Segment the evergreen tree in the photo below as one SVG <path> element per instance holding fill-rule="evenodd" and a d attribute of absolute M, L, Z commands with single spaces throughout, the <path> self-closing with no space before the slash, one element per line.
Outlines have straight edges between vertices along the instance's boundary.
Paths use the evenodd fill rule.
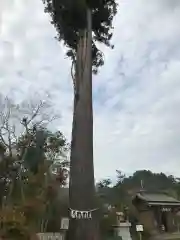
<path fill-rule="evenodd" d="M 96 207 L 95 203 L 94 171 L 93 160 L 93 121 L 92 98 L 92 72 L 97 73 L 99 67 L 104 64 L 103 54 L 97 46 L 97 42 L 104 43 L 106 46 L 113 47 L 110 43 L 112 35 L 112 24 L 113 18 L 117 11 L 117 4 L 115 0 L 43 0 L 45 7 L 45 11 L 49 13 L 52 19 L 52 23 L 55 27 L 57 31 L 57 37 L 59 41 L 63 41 L 65 45 L 68 49 L 67 54 L 72 60 L 72 68 L 71 70 L 74 88 L 74 108 L 72 134 L 70 170 L 70 184 L 69 188 L 70 204 L 70 208 L 82 211 L 83 210 L 90 210 Z M 69 230 L 69 239 L 78 240 L 98 239 L 98 234 L 96 218 L 94 215 L 92 220 L 75 220 L 71 219 Z"/>

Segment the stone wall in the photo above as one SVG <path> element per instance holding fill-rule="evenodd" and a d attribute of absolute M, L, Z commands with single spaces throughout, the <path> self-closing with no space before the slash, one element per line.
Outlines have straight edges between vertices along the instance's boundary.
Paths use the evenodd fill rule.
<path fill-rule="evenodd" d="M 37 235 L 39 240 L 64 240 L 65 238 L 65 234 L 61 233 L 38 233 Z"/>

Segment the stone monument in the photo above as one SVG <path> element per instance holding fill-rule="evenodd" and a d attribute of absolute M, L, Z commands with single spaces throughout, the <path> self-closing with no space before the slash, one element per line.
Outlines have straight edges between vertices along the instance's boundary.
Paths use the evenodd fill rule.
<path fill-rule="evenodd" d="M 127 220 L 125 220 L 124 215 L 122 212 L 118 212 L 116 213 L 117 219 L 115 227 L 114 225 L 115 231 L 115 235 L 122 238 L 122 240 L 132 240 L 130 232 L 131 223 Z"/>

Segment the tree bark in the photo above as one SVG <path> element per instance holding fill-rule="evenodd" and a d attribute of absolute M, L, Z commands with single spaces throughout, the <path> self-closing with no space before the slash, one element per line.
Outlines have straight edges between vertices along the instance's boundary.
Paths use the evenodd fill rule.
<path fill-rule="evenodd" d="M 71 148 L 70 171 L 69 198 L 69 205 L 71 209 L 82 211 L 87 211 L 96 208 L 94 178 L 93 151 L 93 119 L 92 96 L 92 27 L 91 12 L 89 8 L 87 11 L 87 19 L 88 25 L 86 30 L 81 31 L 79 42 L 77 49 L 77 59 L 76 64 L 75 85 L 74 108 L 73 120 Z M 68 235 L 68 240 L 98 240 L 97 210 L 92 213 L 92 219 L 70 219 L 70 223 Z"/>

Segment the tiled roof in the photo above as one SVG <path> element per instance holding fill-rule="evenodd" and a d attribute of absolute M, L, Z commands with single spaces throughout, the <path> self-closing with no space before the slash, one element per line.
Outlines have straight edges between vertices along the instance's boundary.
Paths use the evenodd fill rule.
<path fill-rule="evenodd" d="M 180 205 L 180 201 L 179 201 L 171 196 L 165 193 L 157 192 L 158 193 L 145 192 L 147 191 L 143 192 L 144 191 L 137 193 L 135 197 L 136 198 L 140 199 L 144 201 L 145 201 L 150 204 L 150 203 L 153 204 L 157 203 L 158 204 L 162 203 L 173 204 L 173 205 L 175 204 Z"/>

